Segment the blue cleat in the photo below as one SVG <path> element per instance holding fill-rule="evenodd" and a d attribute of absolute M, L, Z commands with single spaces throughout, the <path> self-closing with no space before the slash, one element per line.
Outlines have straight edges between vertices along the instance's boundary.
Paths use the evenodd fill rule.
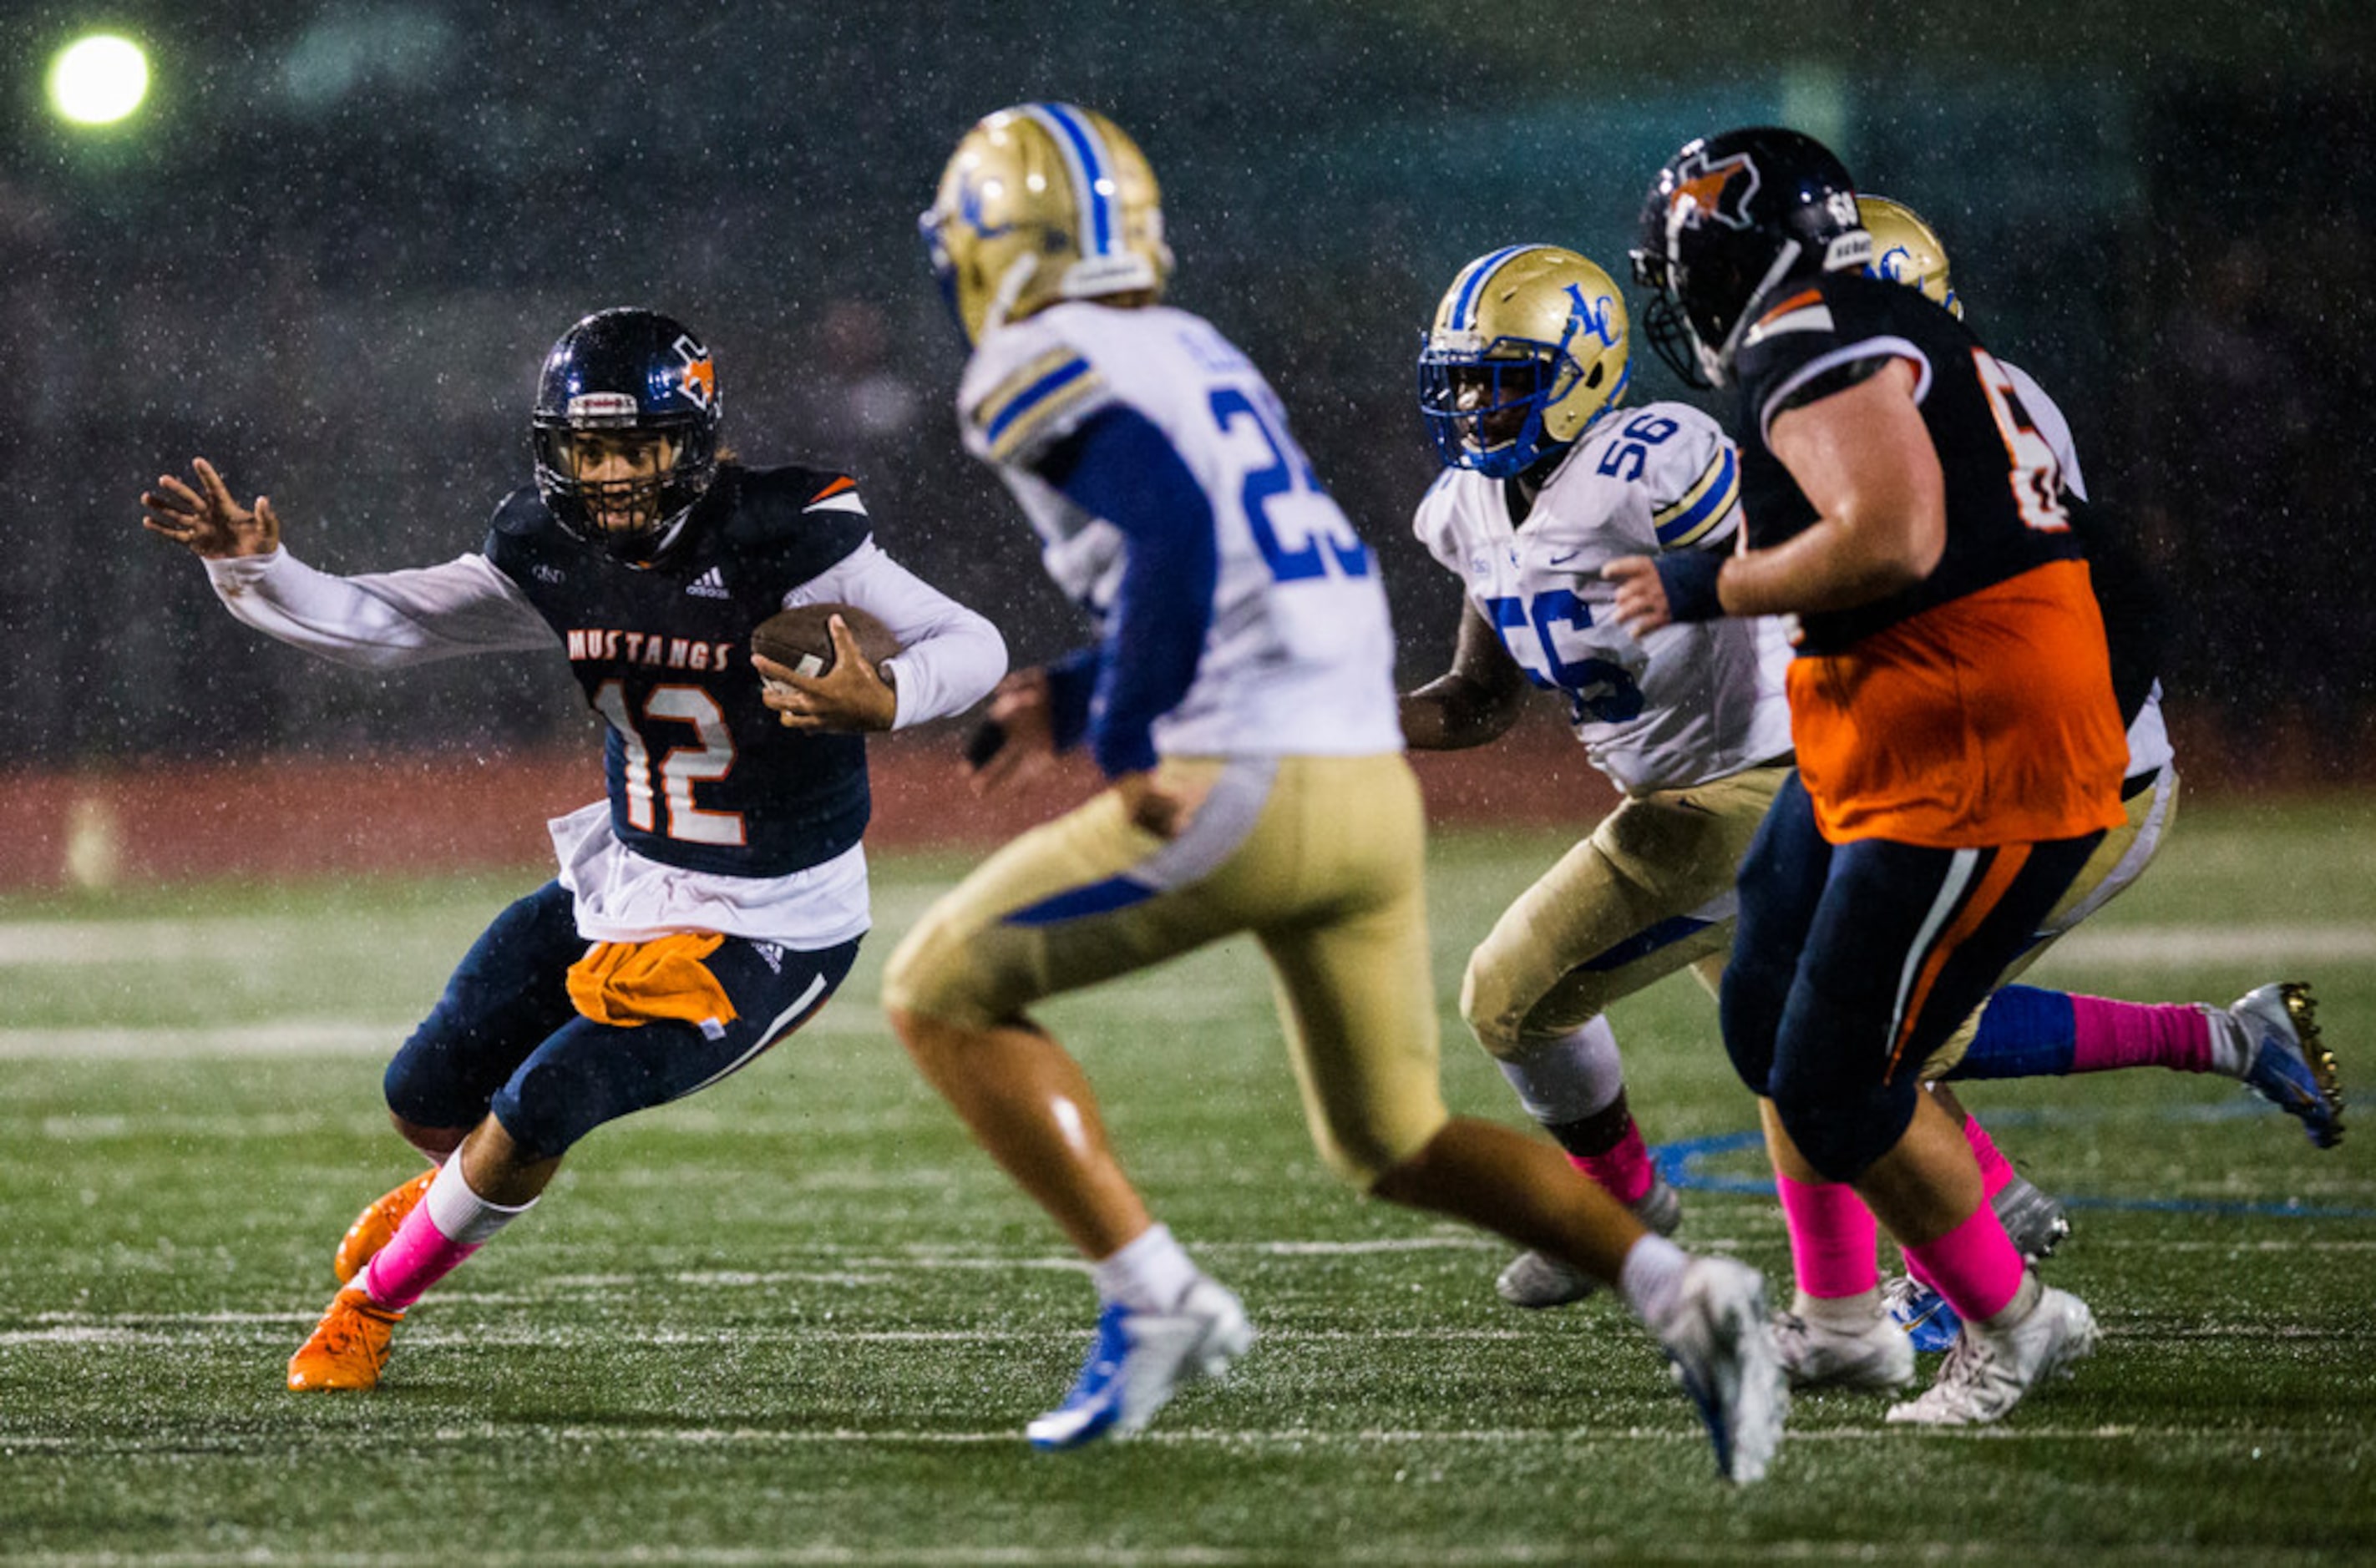
<path fill-rule="evenodd" d="M 2264 984 L 2242 996 L 2227 1009 L 2253 1041 L 2253 1051 L 2243 1079 L 2248 1087 L 2298 1119 L 2315 1147 L 2335 1147 L 2343 1136 L 2344 1099 L 2334 1056 L 2322 1041 L 2310 987 L 2301 981 Z"/>
<path fill-rule="evenodd" d="M 2018 1174 L 1991 1201 L 1999 1218 L 2025 1264 L 2033 1265 L 2054 1253 L 2072 1229 L 2061 1203 Z M 1904 1331 L 1919 1353 L 1948 1350 L 1962 1334 L 1961 1317 L 1938 1292 L 1907 1276 L 1888 1280 L 1883 1288 L 1883 1305 L 1890 1318 Z"/>
<path fill-rule="evenodd" d="M 1059 1407 L 1028 1423 L 1026 1433 L 1033 1447 L 1051 1452 L 1076 1448 L 1103 1438 L 1124 1439 L 1143 1430 L 1181 1384 L 1200 1377 L 1219 1378 L 1251 1346 L 1255 1335 L 1236 1296 L 1213 1281 L 1200 1277 L 1170 1313 L 1136 1312 L 1119 1302 L 1106 1304 L 1099 1315 L 1095 1337 L 1079 1376 Z"/>
<path fill-rule="evenodd" d="M 1883 1288 L 1883 1305 L 1891 1320 L 1903 1329 L 1917 1352 L 1935 1352 L 1949 1349 L 1961 1335 L 1961 1320 L 1952 1306 L 1939 1293 L 1909 1277 L 1901 1276 L 1889 1280 Z"/>

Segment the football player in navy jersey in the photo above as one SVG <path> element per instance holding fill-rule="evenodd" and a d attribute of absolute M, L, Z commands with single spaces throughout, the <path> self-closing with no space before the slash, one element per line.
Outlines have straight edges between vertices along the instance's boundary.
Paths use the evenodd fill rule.
<path fill-rule="evenodd" d="M 381 670 L 478 651 L 561 650 L 589 704 L 607 722 L 604 799 L 551 823 L 559 874 L 502 912 L 460 963 L 437 1004 L 388 1065 L 386 1096 L 398 1132 L 437 1164 L 367 1206 L 336 1253 L 340 1289 L 288 1370 L 291 1389 L 367 1389 L 378 1384 L 394 1325 L 422 1293 L 536 1200 L 567 1150 L 596 1125 L 717 1083 L 813 1017 L 847 975 L 870 921 L 861 836 L 870 814 L 863 734 L 954 714 L 980 700 L 1005 671 L 1004 644 L 990 624 L 898 567 L 875 543 L 852 479 L 826 469 L 742 467 L 719 451 L 719 391 L 712 356 L 684 326 L 647 309 L 590 315 L 561 337 L 543 363 L 533 413 L 534 481 L 501 501 L 483 547 L 439 565 L 348 577 L 316 572 L 288 552 L 268 498 L 244 507 L 205 458 L 143 494 L 144 527 L 193 551 L 228 610 L 267 635 L 344 663 Z M 828 602 L 857 605 L 883 620 L 902 647 L 872 666 L 843 623 L 830 624 L 840 657 L 812 678 L 750 654 L 750 631 L 779 609 Z"/>
<path fill-rule="evenodd" d="M 1759 1093 L 1786 1208 L 1867 1204 L 1967 1324 L 1930 1390 L 1889 1412 L 1891 1420 L 1952 1425 L 1993 1420 L 2093 1349 L 2096 1326 L 2084 1302 L 2036 1280 L 1986 1198 L 1973 1152 L 1951 1117 L 1918 1087 L 1919 1067 L 1972 1011 L 2034 935 L 2109 829 L 2121 826 L 2124 743 L 2105 640 L 2051 445 L 2037 432 L 2014 382 L 1958 319 L 1916 292 L 1865 273 L 1872 251 L 1847 172 L 1824 147 L 1796 132 L 1759 127 L 1689 143 L 1659 174 L 1644 207 L 1636 279 L 1656 295 L 1645 328 L 1681 374 L 1734 390 L 1729 425 L 1740 448 L 1747 548 L 1733 557 L 1637 556 L 1610 564 L 1620 617 L 1637 632 L 1728 614 L 1793 614 L 1797 652 L 1787 679 L 1800 774 L 1781 790 L 1741 868 L 1736 948 L 1722 988 L 1723 1035 L 1743 1080 Z"/>
<path fill-rule="evenodd" d="M 1923 1079 L 1965 1126 L 1993 1206 L 2026 1256 L 2048 1254 L 2069 1229 L 2060 1203 L 2018 1175 L 1978 1122 L 1968 1117 L 1942 1081 L 2093 1073 L 2146 1066 L 2233 1077 L 2298 1119 L 2314 1146 L 2333 1147 L 2343 1135 L 2343 1102 L 2334 1056 L 2320 1035 L 2311 989 L 2301 981 L 2262 984 L 2228 1005 L 2144 1004 L 2010 984 L 2056 940 L 2126 888 L 2149 864 L 2178 814 L 2179 776 L 2162 710 L 2158 667 L 2164 636 L 2162 602 L 2150 572 L 2088 491 L 2065 418 L 2050 398 L 2019 366 L 2001 360 L 2034 427 L 2052 446 L 2061 471 L 2063 504 L 2086 551 L 2129 752 L 2121 791 L 2127 822 L 2108 835 L 1991 999 L 1924 1064 Z M 1834 1296 L 1800 1304 L 1779 1323 L 1784 1359 L 1798 1382 L 1880 1386 L 1895 1366 L 1912 1367 L 1887 1336 L 1871 1333 L 1860 1311 L 1840 1311 L 1874 1281 L 1853 1260 L 1873 1250 L 1871 1215 L 1846 1214 L 1843 1234 L 1793 1237 L 1794 1252 L 1841 1260 Z M 1905 205 L 1861 192 L 1858 216 L 1873 241 L 1870 269 L 1964 316 L 1943 245 L 1930 225 Z M 1954 1311 L 1918 1278 L 1900 1277 L 1878 1288 L 1893 1316 L 1911 1332 L 1915 1349 L 1946 1348 L 1961 1330 Z"/>

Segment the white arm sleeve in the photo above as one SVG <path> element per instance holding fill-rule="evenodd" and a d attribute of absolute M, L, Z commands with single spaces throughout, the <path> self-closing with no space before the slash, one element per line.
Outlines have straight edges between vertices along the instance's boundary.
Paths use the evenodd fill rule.
<path fill-rule="evenodd" d="M 477 652 L 546 648 L 560 639 L 512 581 L 481 554 L 469 553 L 439 565 L 347 577 L 317 571 L 280 550 L 265 555 L 206 560 L 206 570 L 218 596 L 236 618 L 270 636 L 340 663 L 365 669 L 388 669 Z"/>
<path fill-rule="evenodd" d="M 903 649 L 884 667 L 895 676 L 896 730 L 965 711 L 986 695 L 1007 671 L 1007 653 L 1002 636 L 986 618 L 951 600 L 892 560 L 870 538 L 846 557 L 786 596 L 785 606 L 838 602 L 853 604 L 882 619 Z"/>

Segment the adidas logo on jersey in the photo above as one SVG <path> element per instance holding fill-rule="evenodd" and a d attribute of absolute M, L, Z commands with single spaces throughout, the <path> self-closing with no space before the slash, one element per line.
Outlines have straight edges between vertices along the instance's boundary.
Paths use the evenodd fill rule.
<path fill-rule="evenodd" d="M 754 944 L 754 950 L 773 973 L 780 974 L 785 950 L 782 945 L 770 942 L 758 942 Z"/>
<path fill-rule="evenodd" d="M 724 581 L 721 570 L 714 565 L 690 584 L 685 590 L 688 595 L 719 599 L 731 598 L 731 593 Z"/>

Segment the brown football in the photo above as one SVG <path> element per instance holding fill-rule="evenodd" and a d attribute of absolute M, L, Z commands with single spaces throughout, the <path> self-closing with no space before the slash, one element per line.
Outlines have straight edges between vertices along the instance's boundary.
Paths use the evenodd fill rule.
<path fill-rule="evenodd" d="M 832 602 L 805 605 L 778 612 L 755 628 L 749 638 L 752 651 L 782 664 L 807 677 L 827 673 L 834 663 L 835 651 L 827 622 L 831 616 L 841 615 L 870 663 L 877 667 L 900 651 L 900 646 L 884 623 L 869 612 L 851 604 Z"/>

